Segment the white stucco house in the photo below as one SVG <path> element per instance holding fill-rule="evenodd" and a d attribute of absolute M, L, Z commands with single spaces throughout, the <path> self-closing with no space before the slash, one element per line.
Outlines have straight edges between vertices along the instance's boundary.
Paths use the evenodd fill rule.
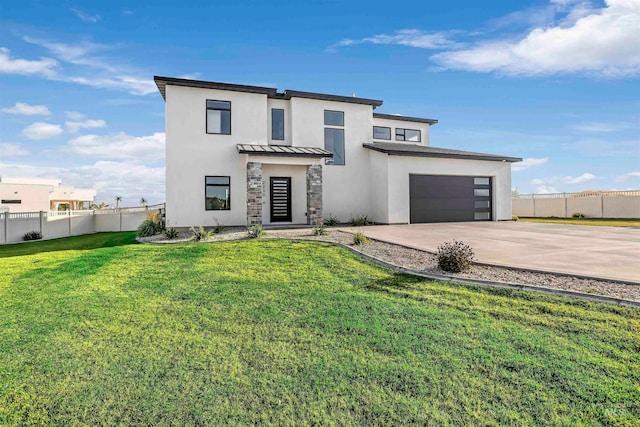
<path fill-rule="evenodd" d="M 242 225 L 315 224 L 330 215 L 342 221 L 365 214 L 376 223 L 393 224 L 451 221 L 511 220 L 511 163 L 522 160 L 518 158 L 431 147 L 428 131 L 438 120 L 375 113 L 382 104 L 380 100 L 288 90 L 281 92 L 273 88 L 156 76 L 154 80 L 166 104 L 166 223 L 173 227 L 224 225 Z"/>
<path fill-rule="evenodd" d="M 6 177 L 0 177 L 0 212 L 22 213 L 27 212 L 80 210 L 89 209 L 96 196 L 96 190 L 62 185 L 61 179 L 20 177 Z"/>

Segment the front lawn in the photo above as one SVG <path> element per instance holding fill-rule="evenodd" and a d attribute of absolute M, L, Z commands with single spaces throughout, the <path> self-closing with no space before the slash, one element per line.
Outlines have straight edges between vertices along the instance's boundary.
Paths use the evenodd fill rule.
<path fill-rule="evenodd" d="M 530 293 L 469 287 L 420 280 L 376 267 L 345 250 L 323 243 L 260 240 L 191 245 L 139 245 L 124 234 L 110 247 L 71 250 L 75 238 L 57 240 L 58 250 L 38 251 L 39 242 L 16 246 L 19 256 L 9 256 L 5 247 L 0 262 L 0 413 L 0 425 L 252 425 L 601 425 L 639 425 L 640 415 L 640 310 Z"/>
<path fill-rule="evenodd" d="M 640 227 L 640 219 L 627 219 L 605 218 L 581 218 L 577 219 L 571 218 L 543 218 L 519 217 L 518 221 L 529 222 L 559 224 L 585 225 L 592 226 L 605 226 L 628 227 Z"/>

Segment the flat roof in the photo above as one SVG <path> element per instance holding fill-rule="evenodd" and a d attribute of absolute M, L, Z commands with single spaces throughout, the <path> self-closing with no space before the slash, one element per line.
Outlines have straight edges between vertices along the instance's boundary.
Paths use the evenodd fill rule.
<path fill-rule="evenodd" d="M 365 143 L 362 147 L 390 155 L 422 157 L 456 158 L 474 160 L 501 161 L 509 162 L 513 163 L 522 161 L 522 158 L 482 153 L 448 149 L 436 147 L 402 143 L 376 143 Z"/>
<path fill-rule="evenodd" d="M 379 107 L 384 101 L 371 99 L 348 96 L 325 94 L 292 90 L 286 90 L 280 93 L 274 88 L 226 83 L 187 79 L 159 76 L 154 76 L 154 81 L 161 95 L 166 101 L 166 85 L 170 85 L 210 89 L 253 93 L 266 95 L 270 98 L 283 99 L 290 99 L 294 97 L 332 101 L 370 105 L 374 108 Z"/>
<path fill-rule="evenodd" d="M 403 121 L 412 122 L 424 123 L 432 125 L 437 124 L 438 120 L 434 119 L 424 118 L 413 117 L 401 115 L 389 114 L 377 113 L 373 113 L 374 118 L 386 119 Z"/>

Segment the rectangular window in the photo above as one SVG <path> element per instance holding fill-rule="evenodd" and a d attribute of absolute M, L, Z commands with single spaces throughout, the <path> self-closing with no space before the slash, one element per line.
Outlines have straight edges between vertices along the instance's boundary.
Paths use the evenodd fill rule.
<path fill-rule="evenodd" d="M 482 200 L 478 201 L 475 201 L 474 204 L 474 208 L 489 208 L 490 206 L 490 201 L 486 200 L 482 201 Z"/>
<path fill-rule="evenodd" d="M 272 140 L 285 140 L 284 133 L 284 109 L 272 109 Z"/>
<path fill-rule="evenodd" d="M 220 134 L 231 135 L 231 102 L 226 101 L 206 100 L 206 132 L 209 134 Z"/>
<path fill-rule="evenodd" d="M 325 160 L 325 164 L 330 165 L 345 165 L 344 133 L 344 129 L 325 128 L 325 150 L 330 151 L 334 154 L 333 158 Z"/>
<path fill-rule="evenodd" d="M 391 128 L 389 127 L 384 127 L 374 126 L 373 129 L 373 139 L 391 140 Z"/>
<path fill-rule="evenodd" d="M 205 176 L 205 210 L 230 210 L 230 176 Z"/>
<path fill-rule="evenodd" d="M 395 133 L 397 141 L 420 142 L 421 142 L 421 131 L 419 130 L 397 128 Z"/>
<path fill-rule="evenodd" d="M 5 204 L 21 204 L 21 200 L 15 199 L 2 199 L 0 203 Z"/>
<path fill-rule="evenodd" d="M 490 190 L 488 189 L 474 189 L 474 196 L 487 196 L 487 198 L 490 194 Z"/>
<path fill-rule="evenodd" d="M 344 126 L 344 112 L 340 111 L 324 110 L 324 124 L 330 126 Z"/>
<path fill-rule="evenodd" d="M 486 177 L 475 177 L 474 180 L 474 185 L 489 185 L 490 183 L 490 178 Z"/>
<path fill-rule="evenodd" d="M 475 212 L 474 215 L 474 220 L 489 220 L 490 218 L 490 213 L 488 212 Z"/>

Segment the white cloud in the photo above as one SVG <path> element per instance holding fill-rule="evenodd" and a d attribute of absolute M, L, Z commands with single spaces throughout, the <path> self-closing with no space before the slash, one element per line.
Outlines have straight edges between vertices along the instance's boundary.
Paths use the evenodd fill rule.
<path fill-rule="evenodd" d="M 165 134 L 160 132 L 147 136 L 137 137 L 131 136 L 121 132 L 121 133 L 103 136 L 93 135 L 83 135 L 69 141 L 65 150 L 81 156 L 109 159 L 123 159 L 143 161 L 156 161 L 165 159 Z"/>
<path fill-rule="evenodd" d="M 562 144 L 562 148 L 566 150 L 578 151 L 582 154 L 594 157 L 617 157 L 640 156 L 640 140 L 612 140 L 591 139 L 585 140 Z"/>
<path fill-rule="evenodd" d="M 543 185 L 536 188 L 536 193 L 539 194 L 548 194 L 559 193 L 559 191 L 555 188 L 551 186 Z"/>
<path fill-rule="evenodd" d="M 38 60 L 15 59 L 10 57 L 10 53 L 9 49 L 0 46 L 0 73 L 27 75 L 41 75 L 47 77 L 52 77 L 56 75 L 56 70 L 59 66 L 59 63 L 55 59 L 42 57 Z"/>
<path fill-rule="evenodd" d="M 52 138 L 60 135 L 64 131 L 60 125 L 47 123 L 43 122 L 36 122 L 23 129 L 22 135 L 30 139 L 39 140 Z"/>
<path fill-rule="evenodd" d="M 156 92 L 157 88 L 153 80 L 145 78 L 140 78 L 129 76 L 113 76 L 111 77 L 70 77 L 65 80 L 67 81 L 98 88 L 115 89 L 123 89 L 134 95 L 145 95 Z"/>
<path fill-rule="evenodd" d="M 522 162 L 514 163 L 512 165 L 512 172 L 516 172 L 520 171 L 534 167 L 540 166 L 548 162 L 548 158 L 524 158 Z"/>
<path fill-rule="evenodd" d="M 84 22 L 87 23 L 93 23 L 97 22 L 100 18 L 100 15 L 98 14 L 92 16 L 80 10 L 73 8 L 69 9 Z"/>
<path fill-rule="evenodd" d="M 458 69 L 479 72 L 496 72 L 511 75 L 545 75 L 557 73 L 585 72 L 607 77 L 635 76 L 640 73 L 640 0 L 607 0 L 605 8 L 578 13 L 569 12 L 567 19 L 571 25 L 565 26 L 566 22 L 554 25 L 535 28 L 524 37 L 518 40 L 500 39 L 481 42 L 470 48 L 443 52 L 431 56 L 432 60 L 446 69 Z"/>
<path fill-rule="evenodd" d="M 10 143 L 6 143 L 2 142 L 4 143 L 0 143 L 0 158 L 4 158 L 20 156 L 28 155 L 30 153 L 17 144 Z"/>
<path fill-rule="evenodd" d="M 565 176 L 562 181 L 566 184 L 579 184 L 590 181 L 596 178 L 596 176 L 590 173 L 585 173 L 581 175 L 576 177 L 569 176 Z"/>
<path fill-rule="evenodd" d="M 548 185 L 552 184 L 557 181 L 557 177 L 551 177 L 547 178 L 535 178 L 530 182 L 534 185 Z"/>
<path fill-rule="evenodd" d="M 639 177 L 640 179 L 640 171 L 634 171 L 626 174 L 617 176 L 615 180 L 617 182 L 625 182 L 631 178 Z"/>
<path fill-rule="evenodd" d="M 32 115 L 42 115 L 47 116 L 52 114 L 46 105 L 30 105 L 22 102 L 18 102 L 12 107 L 7 107 L 0 109 L 0 111 L 6 113 L 10 114 L 25 115 L 31 116 Z"/>
<path fill-rule="evenodd" d="M 78 112 L 66 111 L 68 112 L 65 112 L 66 115 L 69 119 L 77 121 L 82 120 L 86 117 L 86 115 Z"/>
<path fill-rule="evenodd" d="M 445 47 L 449 47 L 455 44 L 449 37 L 450 33 L 442 32 L 425 32 L 415 29 L 404 29 L 397 31 L 394 35 L 381 34 L 356 40 L 349 39 L 345 39 L 337 43 L 336 46 L 348 46 L 356 44 L 366 43 L 386 45 L 398 45 L 428 49 L 440 49 Z"/>
<path fill-rule="evenodd" d="M 626 129 L 632 126 L 628 123 L 616 123 L 594 122 L 588 122 L 575 125 L 572 128 L 575 130 L 583 132 L 592 132 L 605 133 L 614 132 Z"/>
<path fill-rule="evenodd" d="M 95 120 L 89 119 L 82 121 L 69 121 L 65 122 L 66 127 L 68 132 L 73 133 L 77 133 L 81 129 L 88 129 L 105 127 L 107 123 L 103 120 Z"/>
<path fill-rule="evenodd" d="M 124 197 L 119 206 L 139 206 L 139 197 L 145 197 L 151 204 L 164 202 L 165 178 L 165 166 L 150 166 L 135 162 L 119 161 L 100 161 L 92 164 L 75 166 L 55 167 L 42 167 L 24 164 L 13 164 L 3 163 L 0 168 L 0 175 L 31 177 L 53 177 L 61 179 L 65 185 L 71 185 L 81 188 L 95 188 L 98 193 L 95 199 L 98 203 L 102 201 L 113 205 L 116 195 Z"/>

